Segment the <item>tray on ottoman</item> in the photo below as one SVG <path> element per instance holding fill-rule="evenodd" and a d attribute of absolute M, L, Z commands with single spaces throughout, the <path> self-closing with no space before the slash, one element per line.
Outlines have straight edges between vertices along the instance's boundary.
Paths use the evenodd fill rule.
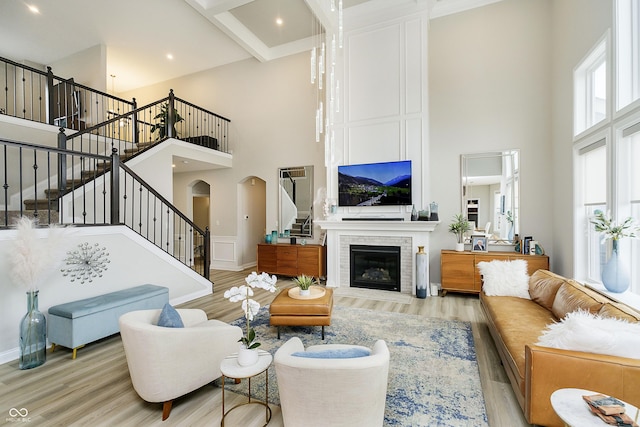
<path fill-rule="evenodd" d="M 302 299 L 292 298 L 289 294 L 289 288 L 285 288 L 278 294 L 270 305 L 270 325 L 278 327 L 278 340 L 280 336 L 279 326 L 322 326 L 322 339 L 324 339 L 324 326 L 330 326 L 333 303 L 333 289 L 329 288 L 324 288 L 325 292 L 324 295 L 314 298 L 308 299 Z"/>

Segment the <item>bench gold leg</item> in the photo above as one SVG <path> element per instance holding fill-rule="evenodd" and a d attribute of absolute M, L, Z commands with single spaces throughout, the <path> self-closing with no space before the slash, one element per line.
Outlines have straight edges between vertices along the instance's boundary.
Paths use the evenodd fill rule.
<path fill-rule="evenodd" d="M 82 346 L 79 346 L 73 349 L 72 359 L 75 360 L 77 355 L 77 350 L 83 347 L 84 347 L 84 345 L 80 345 Z"/>
<path fill-rule="evenodd" d="M 55 343 L 51 343 L 51 353 L 53 353 L 55 349 L 56 344 Z"/>

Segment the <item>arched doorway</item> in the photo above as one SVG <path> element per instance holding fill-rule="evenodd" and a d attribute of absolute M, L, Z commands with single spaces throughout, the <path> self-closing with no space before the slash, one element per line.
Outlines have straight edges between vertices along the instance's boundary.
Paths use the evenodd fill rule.
<path fill-rule="evenodd" d="M 246 268 L 257 263 L 257 244 L 264 241 L 266 226 L 266 182 L 258 177 L 250 176 L 239 182 L 238 189 L 238 204 L 239 224 L 238 231 L 242 257 L 240 261 L 241 265 Z"/>
<path fill-rule="evenodd" d="M 200 228 L 204 230 L 210 227 L 210 184 L 200 180 L 194 183 L 191 188 L 192 198 L 192 203 L 191 201 L 192 208 L 193 222 Z"/>

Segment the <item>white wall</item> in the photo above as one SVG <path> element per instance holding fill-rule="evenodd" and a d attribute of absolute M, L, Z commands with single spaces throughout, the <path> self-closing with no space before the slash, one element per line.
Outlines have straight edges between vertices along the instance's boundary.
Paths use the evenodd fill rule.
<path fill-rule="evenodd" d="M 65 58 L 59 61 L 48 64 L 52 69 L 53 74 L 59 77 L 67 79 L 74 78 L 74 82 L 105 92 L 107 91 L 106 65 L 107 59 L 106 55 L 107 51 L 105 45 L 97 45 L 76 53 Z"/>
<path fill-rule="evenodd" d="M 521 155 L 521 212 L 520 235 L 533 235 L 553 257 L 554 249 L 551 225 L 553 221 L 551 205 L 553 201 L 552 178 L 551 116 L 550 112 L 551 90 L 551 2 L 547 0 L 506 0 L 476 9 L 432 20 L 429 33 L 429 87 L 431 160 L 429 164 L 432 198 L 439 203 L 441 224 L 432 235 L 430 250 L 430 282 L 440 282 L 440 249 L 453 249 L 455 238 L 447 229 L 454 214 L 460 212 L 460 154 L 519 148 Z"/>
<path fill-rule="evenodd" d="M 54 305 L 103 294 L 147 283 L 169 287 L 171 304 L 176 304 L 211 293 L 211 283 L 187 267 L 181 265 L 168 254 L 148 242 L 126 227 L 84 227 L 71 229 L 70 234 L 65 240 L 66 247 L 59 250 L 64 252 L 76 249 L 78 244 L 86 242 L 92 245 L 96 243 L 106 247 L 109 254 L 110 265 L 103 277 L 95 279 L 92 283 L 81 284 L 77 281 L 71 283 L 69 277 L 64 277 L 58 268 L 53 269 L 44 284 L 40 286 L 39 303 L 40 311 L 47 315 L 48 308 Z M 16 230 L 0 232 L 0 364 L 18 358 L 19 324 L 26 311 L 26 299 L 25 290 L 15 284 L 9 277 L 9 257 Z M 46 237 L 47 229 L 39 229 L 38 236 L 42 238 Z"/>
<path fill-rule="evenodd" d="M 613 0 L 564 0 L 552 2 L 552 26 L 551 30 L 554 35 L 554 41 L 551 47 L 552 63 L 552 96 L 550 109 L 552 118 L 552 151 L 553 167 L 551 171 L 553 178 L 553 197 L 551 205 L 553 217 L 552 230 L 552 245 L 554 249 L 554 256 L 551 267 L 562 275 L 573 276 L 573 214 L 574 210 L 572 185 L 573 179 L 572 157 L 573 153 L 572 143 L 573 139 L 573 69 L 612 25 Z"/>

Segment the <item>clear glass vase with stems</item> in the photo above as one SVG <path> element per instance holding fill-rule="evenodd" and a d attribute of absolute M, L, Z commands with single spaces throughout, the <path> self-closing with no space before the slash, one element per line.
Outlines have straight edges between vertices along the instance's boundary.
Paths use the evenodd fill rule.
<path fill-rule="evenodd" d="M 20 324 L 20 350 L 19 369 L 30 369 L 44 364 L 46 360 L 46 319 L 43 313 L 38 310 L 38 291 L 27 291 L 27 311 Z"/>

